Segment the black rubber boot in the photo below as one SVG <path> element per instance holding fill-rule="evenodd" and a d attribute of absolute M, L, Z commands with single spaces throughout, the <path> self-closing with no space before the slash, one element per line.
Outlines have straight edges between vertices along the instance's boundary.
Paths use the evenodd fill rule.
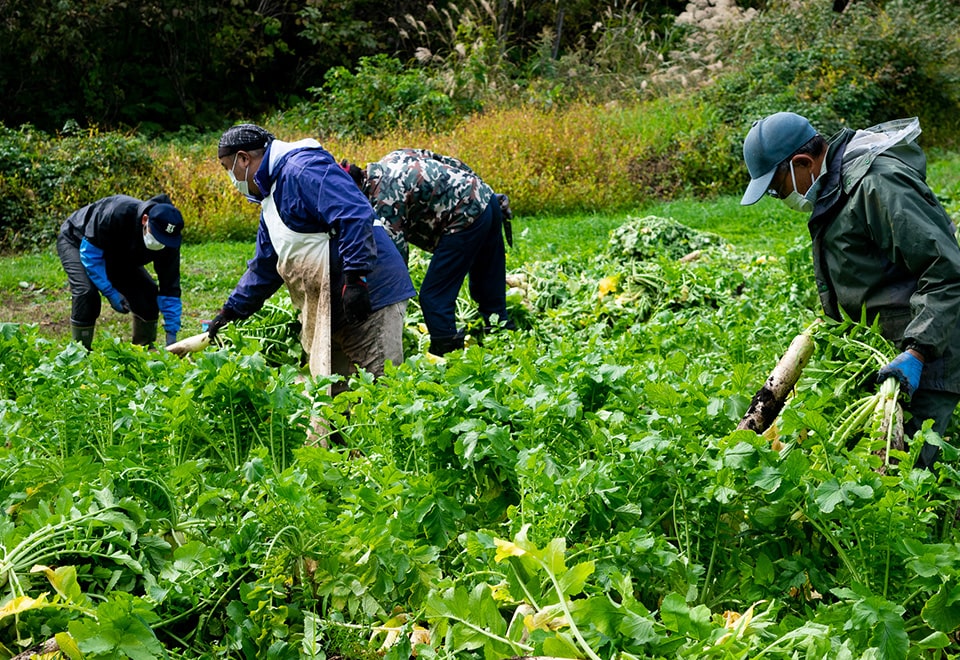
<path fill-rule="evenodd" d="M 927 470 L 937 475 L 937 472 L 934 466 L 939 457 L 940 449 L 939 447 L 925 442 L 922 447 L 919 453 L 914 467 Z"/>
<path fill-rule="evenodd" d="M 94 335 L 95 326 L 81 326 L 71 325 L 72 339 L 80 343 L 90 352 Z"/>
<path fill-rule="evenodd" d="M 136 345 L 152 346 L 155 344 L 157 336 L 157 321 L 148 321 L 141 318 L 134 314 L 132 322 L 132 343 Z"/>
<path fill-rule="evenodd" d="M 452 336 L 431 338 L 430 348 L 428 349 L 431 354 L 438 356 L 442 356 L 447 353 L 464 348 L 465 332 L 461 330 Z"/>

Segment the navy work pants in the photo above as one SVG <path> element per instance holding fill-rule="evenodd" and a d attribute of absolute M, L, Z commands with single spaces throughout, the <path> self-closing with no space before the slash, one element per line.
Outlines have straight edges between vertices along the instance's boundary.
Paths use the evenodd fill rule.
<path fill-rule="evenodd" d="M 465 278 L 469 275 L 469 292 L 487 324 L 493 314 L 498 315 L 501 322 L 508 322 L 505 297 L 505 251 L 502 230 L 502 217 L 499 203 L 494 196 L 484 212 L 467 228 L 459 232 L 443 235 L 434 252 L 420 288 L 419 299 L 425 322 L 432 340 L 447 338 L 457 335 L 456 320 L 456 301 Z"/>

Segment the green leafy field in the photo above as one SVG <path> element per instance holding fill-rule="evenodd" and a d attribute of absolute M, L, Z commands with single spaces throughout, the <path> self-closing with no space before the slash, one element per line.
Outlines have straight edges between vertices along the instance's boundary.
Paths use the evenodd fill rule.
<path fill-rule="evenodd" d="M 873 373 L 892 349 L 868 327 L 826 324 L 815 332 L 816 352 L 776 426 L 764 436 L 735 429 L 749 402 L 793 337 L 818 317 L 802 220 L 770 203 L 743 210 L 731 199 L 710 206 L 684 201 L 631 215 L 519 220 L 517 248 L 509 253 L 510 304 L 522 330 L 495 335 L 440 364 L 424 356 L 415 305 L 407 318 L 408 360 L 375 383 L 363 375 L 332 401 L 323 381 L 304 384 L 288 352 L 266 350 L 290 312 L 278 299 L 260 325 L 227 329 L 228 345 L 185 359 L 139 349 L 103 333 L 91 354 L 34 325 L 0 324 L 0 502 L 0 658 L 54 637 L 68 658 L 136 658 L 506 658 L 532 655 L 587 658 L 921 658 L 953 653 L 960 617 L 956 452 L 948 445 L 938 474 L 907 469 L 913 457 L 887 448 L 868 424 L 840 434 L 855 405 L 873 392 Z M 206 313 L 216 307 L 242 269 L 248 245 L 210 244 L 186 250 L 187 308 Z M 49 255 L 3 260 L 3 286 L 20 277 L 65 298 Z"/>
<path fill-rule="evenodd" d="M 192 120 L 164 111 L 179 133 L 161 135 L 154 105 L 130 105 L 142 133 L 79 125 L 64 98 L 84 99 L 95 110 L 120 87 L 117 76 L 80 76 L 84 94 L 50 96 L 43 82 L 64 72 L 42 56 L 71 52 L 75 66 L 102 73 L 115 58 L 91 69 L 88 48 L 122 43 L 82 38 L 96 10 L 63 23 L 59 43 L 83 40 L 83 49 L 30 38 L 49 26 L 10 12 L 11 52 L 33 53 L 33 67 L 11 67 L 39 96 L 10 95 L 15 117 L 46 118 L 47 128 L 0 126 L 0 251 L 0 304 L 0 660 L 47 646 L 46 658 L 324 659 L 481 658 L 762 658 L 911 659 L 960 657 L 960 488 L 954 423 L 946 439 L 925 430 L 900 448 L 879 418 L 898 394 L 875 386 L 875 371 L 896 352 L 873 330 L 854 321 L 821 324 L 803 219 L 770 200 L 742 209 L 742 138 L 752 120 L 781 109 L 803 112 L 823 133 L 916 114 L 931 156 L 929 179 L 950 214 L 960 218 L 959 157 L 931 150 L 958 145 L 957 9 L 949 2 L 853 2 L 840 14 L 829 3 L 763 2 L 761 13 L 707 0 L 688 4 L 683 20 L 651 23 L 648 4 L 618 3 L 602 14 L 588 3 L 547 3 L 552 11 L 589 16 L 592 38 L 560 55 L 544 41 L 513 51 L 500 12 L 475 10 L 446 38 L 433 34 L 430 63 L 373 58 L 355 74 L 341 69 L 305 101 L 255 120 L 285 139 L 316 136 L 337 156 L 363 163 L 409 143 L 461 157 L 513 203 L 517 244 L 507 255 L 509 305 L 519 330 L 490 335 L 443 362 L 426 355 L 420 311 L 411 303 L 404 334 L 407 359 L 376 382 L 360 373 L 337 398 L 302 375 L 294 312 L 282 293 L 250 321 L 225 328 L 222 344 L 185 359 L 129 345 L 129 319 L 105 308 L 91 354 L 68 342 L 69 293 L 51 242 L 64 216 L 91 200 L 121 191 L 141 197 L 167 190 L 187 219 L 183 269 L 185 336 L 218 310 L 250 258 L 257 214 L 229 188 L 212 151 L 226 117 L 206 110 Z M 230 53 L 264 31 L 231 28 L 249 8 L 236 3 L 230 13 L 174 12 L 164 25 L 205 25 L 190 32 L 217 56 L 184 59 L 183 77 L 194 62 L 255 78 L 284 59 L 239 60 Z M 810 331 L 816 349 L 776 424 L 761 435 L 737 428 L 754 395 L 795 336 Z M 324 34 L 311 3 L 289 28 L 311 42 L 309 57 L 330 65 L 324 49 L 355 40 L 356 26 Z M 909 469 L 924 440 L 944 448 L 937 473 Z M 457 313 L 472 332 L 480 323 L 465 297 Z M 410 267 L 418 284 L 427 260 L 415 252 Z"/>

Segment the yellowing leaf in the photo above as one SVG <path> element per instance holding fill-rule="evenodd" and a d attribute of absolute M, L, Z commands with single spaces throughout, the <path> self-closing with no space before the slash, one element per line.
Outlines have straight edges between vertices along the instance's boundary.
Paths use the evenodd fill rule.
<path fill-rule="evenodd" d="M 54 636 L 61 653 L 71 660 L 82 660 L 83 656 L 76 642 L 68 632 L 60 632 Z"/>
<path fill-rule="evenodd" d="M 405 612 L 398 612 L 383 624 L 384 627 L 399 627 L 408 621 L 409 617 Z"/>
<path fill-rule="evenodd" d="M 528 631 L 539 630 L 556 631 L 570 625 L 558 605 L 552 607 L 547 607 L 535 613 L 524 616 L 524 625 Z"/>
<path fill-rule="evenodd" d="M 410 640 L 411 644 L 414 648 L 419 644 L 430 646 L 431 640 L 431 636 L 429 630 L 420 626 L 414 626 L 414 627 L 410 634 Z"/>
<path fill-rule="evenodd" d="M 30 610 L 41 609 L 51 604 L 47 599 L 47 592 L 43 592 L 39 597 L 35 599 L 28 596 L 22 596 L 13 599 L 0 608 L 0 619 L 13 615 L 17 615 Z"/>
<path fill-rule="evenodd" d="M 737 612 L 728 610 L 723 613 L 724 625 L 730 632 L 726 633 L 715 642 L 715 645 L 722 645 L 730 639 L 742 639 L 746 633 L 747 629 L 754 617 L 754 609 L 756 605 L 765 602 L 760 601 L 749 607 L 747 611 L 742 615 Z"/>
<path fill-rule="evenodd" d="M 447 361 L 444 357 L 433 354 L 428 351 L 425 354 L 426 359 L 429 364 L 443 364 Z"/>
<path fill-rule="evenodd" d="M 63 566 L 52 569 L 46 566 L 37 564 L 30 569 L 31 573 L 43 572 L 58 594 L 67 601 L 79 604 L 84 604 L 85 599 L 77 580 L 76 568 L 73 566 Z"/>
<path fill-rule="evenodd" d="M 771 442 L 771 444 L 775 442 L 779 442 L 779 439 L 781 436 L 776 420 L 773 423 L 762 435 L 765 439 Z"/>
<path fill-rule="evenodd" d="M 509 585 L 505 582 L 501 582 L 501 583 L 490 585 L 490 593 L 495 602 L 509 602 L 513 600 L 509 590 Z"/>
<path fill-rule="evenodd" d="M 521 548 L 514 543 L 513 542 L 499 539 L 493 539 L 496 546 L 495 561 L 498 563 L 507 558 L 513 556 L 519 557 L 525 555 L 526 551 Z"/>
<path fill-rule="evenodd" d="M 739 613 L 735 611 L 728 610 L 723 612 L 722 616 L 724 620 L 724 626 L 727 628 L 732 628 L 733 626 L 741 617 Z"/>
<path fill-rule="evenodd" d="M 602 299 L 609 293 L 617 291 L 619 280 L 619 276 L 610 276 L 602 278 L 599 282 L 599 298 Z"/>

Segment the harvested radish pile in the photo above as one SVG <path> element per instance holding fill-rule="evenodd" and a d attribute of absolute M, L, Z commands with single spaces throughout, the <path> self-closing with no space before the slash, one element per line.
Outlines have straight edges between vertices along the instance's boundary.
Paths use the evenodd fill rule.
<path fill-rule="evenodd" d="M 693 252 L 713 247 L 722 247 L 726 243 L 720 236 L 690 228 L 672 219 L 650 215 L 643 217 L 630 217 L 618 228 L 612 231 L 607 253 L 613 259 L 624 259 L 647 260 L 662 257 L 679 259 Z"/>

